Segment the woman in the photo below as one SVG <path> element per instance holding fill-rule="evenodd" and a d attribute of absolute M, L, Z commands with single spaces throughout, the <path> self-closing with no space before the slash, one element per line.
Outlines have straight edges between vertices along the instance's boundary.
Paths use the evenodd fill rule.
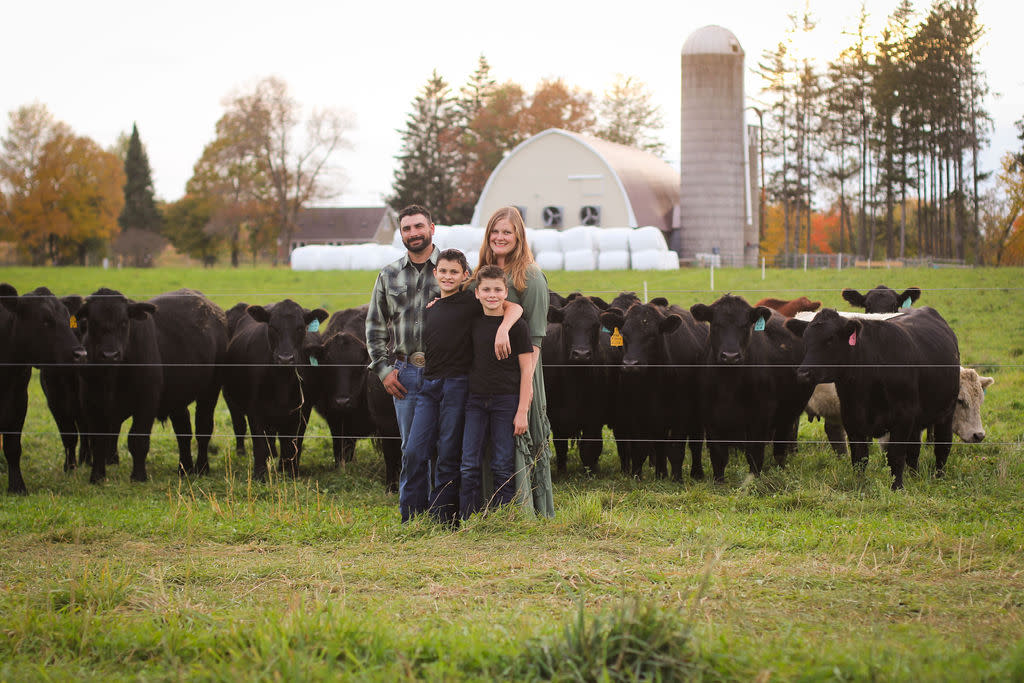
<path fill-rule="evenodd" d="M 529 416 L 529 427 L 527 435 L 518 438 L 516 468 L 516 497 L 524 507 L 546 517 L 554 517 L 550 468 L 549 425 L 540 354 L 540 348 L 546 333 L 549 295 L 546 278 L 535 262 L 527 241 L 522 217 L 516 207 L 499 208 L 489 219 L 479 254 L 479 266 L 499 265 L 505 273 L 508 286 L 508 301 L 520 304 L 524 308 L 523 318 L 529 325 L 534 356 L 533 395 Z"/>

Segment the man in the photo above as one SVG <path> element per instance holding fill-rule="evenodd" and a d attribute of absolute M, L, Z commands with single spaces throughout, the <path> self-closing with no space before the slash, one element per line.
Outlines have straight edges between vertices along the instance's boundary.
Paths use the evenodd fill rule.
<path fill-rule="evenodd" d="M 371 359 L 370 368 L 380 377 L 387 392 L 393 397 L 402 441 L 403 465 L 399 480 L 400 500 L 406 487 L 408 470 L 404 463 L 407 441 L 413 419 L 417 395 L 422 384 L 425 361 L 423 336 L 426 305 L 441 294 L 434 273 L 438 252 L 432 241 L 435 227 L 427 209 L 418 205 L 409 205 L 399 212 L 399 224 L 403 243 L 407 250 L 406 255 L 382 269 L 373 287 L 366 323 L 367 348 Z"/>

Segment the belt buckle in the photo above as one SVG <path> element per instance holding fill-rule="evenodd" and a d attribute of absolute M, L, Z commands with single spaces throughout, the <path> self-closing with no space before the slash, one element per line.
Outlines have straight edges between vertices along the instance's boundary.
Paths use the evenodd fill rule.
<path fill-rule="evenodd" d="M 424 352 L 415 352 L 409 355 L 408 359 L 411 364 L 417 367 L 425 367 L 425 356 Z"/>

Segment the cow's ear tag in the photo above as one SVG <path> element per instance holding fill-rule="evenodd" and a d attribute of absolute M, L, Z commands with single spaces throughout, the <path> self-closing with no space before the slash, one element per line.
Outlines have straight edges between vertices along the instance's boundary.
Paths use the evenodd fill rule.
<path fill-rule="evenodd" d="M 610 340 L 610 346 L 615 347 L 623 347 L 623 338 L 618 328 L 615 327 Z"/>
<path fill-rule="evenodd" d="M 849 342 L 848 342 L 851 347 L 855 346 L 857 342 L 857 332 L 855 331 L 850 335 L 849 340 Z"/>
<path fill-rule="evenodd" d="M 309 324 L 307 328 L 308 332 L 318 332 L 320 323 L 318 319 L 314 318 Z"/>
<path fill-rule="evenodd" d="M 310 357 L 309 361 L 311 366 L 317 367 L 319 365 L 318 361 L 315 357 L 311 356 Z"/>
<path fill-rule="evenodd" d="M 763 317 L 759 317 L 754 326 L 754 331 L 765 331 L 766 322 Z"/>
<path fill-rule="evenodd" d="M 903 302 L 901 308 L 906 309 L 910 308 L 912 304 L 912 301 L 910 297 L 907 297 Z"/>
<path fill-rule="evenodd" d="M 73 315 L 70 316 L 70 321 L 69 325 L 71 329 L 77 329 L 78 327 L 77 318 Z"/>
<path fill-rule="evenodd" d="M 604 326 L 601 327 L 601 332 L 610 334 L 613 332 Z"/>

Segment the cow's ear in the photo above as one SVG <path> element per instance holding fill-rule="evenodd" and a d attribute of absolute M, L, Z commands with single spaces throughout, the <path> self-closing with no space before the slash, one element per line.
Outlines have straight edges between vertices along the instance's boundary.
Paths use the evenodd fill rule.
<path fill-rule="evenodd" d="M 69 295 L 59 299 L 68 311 L 70 315 L 76 315 L 83 305 L 84 299 L 78 295 Z"/>
<path fill-rule="evenodd" d="M 321 323 L 329 317 L 329 313 L 325 310 L 321 308 L 317 308 L 310 311 L 304 311 L 304 323 L 307 325 L 313 321 L 314 319 Z"/>
<path fill-rule="evenodd" d="M 922 293 L 921 289 L 917 287 L 910 287 L 898 296 L 898 305 L 902 307 L 908 298 L 912 305 L 919 299 Z"/>
<path fill-rule="evenodd" d="M 664 297 L 653 297 L 649 302 L 650 304 L 661 307 L 669 307 L 669 301 Z"/>
<path fill-rule="evenodd" d="M 609 308 L 609 304 L 599 297 L 591 296 L 590 298 L 593 303 L 601 310 L 606 310 Z"/>
<path fill-rule="evenodd" d="M 255 305 L 251 305 L 246 308 L 246 312 L 254 319 L 259 322 L 265 323 L 269 322 L 269 313 L 263 306 Z"/>
<path fill-rule="evenodd" d="M 562 323 L 564 319 L 564 312 L 563 308 L 554 306 L 549 306 L 547 313 L 547 321 L 553 323 Z"/>
<path fill-rule="evenodd" d="M 155 313 L 157 308 L 154 304 L 147 302 L 132 302 L 127 305 L 127 311 L 130 318 L 138 320 L 143 320 L 149 314 Z"/>
<path fill-rule="evenodd" d="M 764 306 L 759 306 L 752 309 L 749 316 L 749 323 L 755 325 L 759 330 L 763 330 L 765 326 L 772 317 L 772 309 Z M 758 325 L 758 321 L 762 321 L 764 322 Z"/>
<path fill-rule="evenodd" d="M 994 384 L 994 378 L 992 377 L 981 376 L 979 377 L 983 390 Z"/>
<path fill-rule="evenodd" d="M 18 293 L 15 287 L 7 283 L 0 283 L 0 303 L 11 312 L 16 312 L 18 305 Z"/>
<path fill-rule="evenodd" d="M 843 337 L 849 337 L 852 341 L 856 339 L 855 335 L 859 334 L 862 328 L 862 324 L 860 320 L 854 319 L 848 319 L 843 328 Z M 856 344 L 850 343 L 851 346 Z"/>
<path fill-rule="evenodd" d="M 710 306 L 699 303 L 691 306 L 690 310 L 691 314 L 696 320 L 704 322 L 711 323 L 713 319 L 713 311 Z"/>
<path fill-rule="evenodd" d="M 864 308 L 866 304 L 864 295 L 855 290 L 846 288 L 842 290 L 842 298 L 854 306 Z"/>
<path fill-rule="evenodd" d="M 621 310 L 615 307 L 611 307 L 606 311 L 602 312 L 600 315 L 600 321 L 602 326 L 610 330 L 622 327 L 624 320 Z"/>
<path fill-rule="evenodd" d="M 552 291 L 549 291 L 549 305 L 553 305 L 562 306 L 566 303 L 566 299 L 556 292 Z"/>
<path fill-rule="evenodd" d="M 576 291 L 578 292 L 573 292 L 568 295 L 565 299 L 564 301 L 567 303 L 576 299 L 582 296 L 581 292 Z"/>
<path fill-rule="evenodd" d="M 798 337 L 802 337 L 809 323 L 806 321 L 800 320 L 796 318 L 790 318 L 785 321 L 785 327 L 791 332 Z"/>
<path fill-rule="evenodd" d="M 659 331 L 663 334 L 669 334 L 675 332 L 682 325 L 682 318 L 676 314 L 670 314 L 659 322 Z"/>
<path fill-rule="evenodd" d="M 821 301 L 809 301 L 807 306 L 807 310 L 811 312 L 817 311 L 821 307 L 822 303 Z"/>

